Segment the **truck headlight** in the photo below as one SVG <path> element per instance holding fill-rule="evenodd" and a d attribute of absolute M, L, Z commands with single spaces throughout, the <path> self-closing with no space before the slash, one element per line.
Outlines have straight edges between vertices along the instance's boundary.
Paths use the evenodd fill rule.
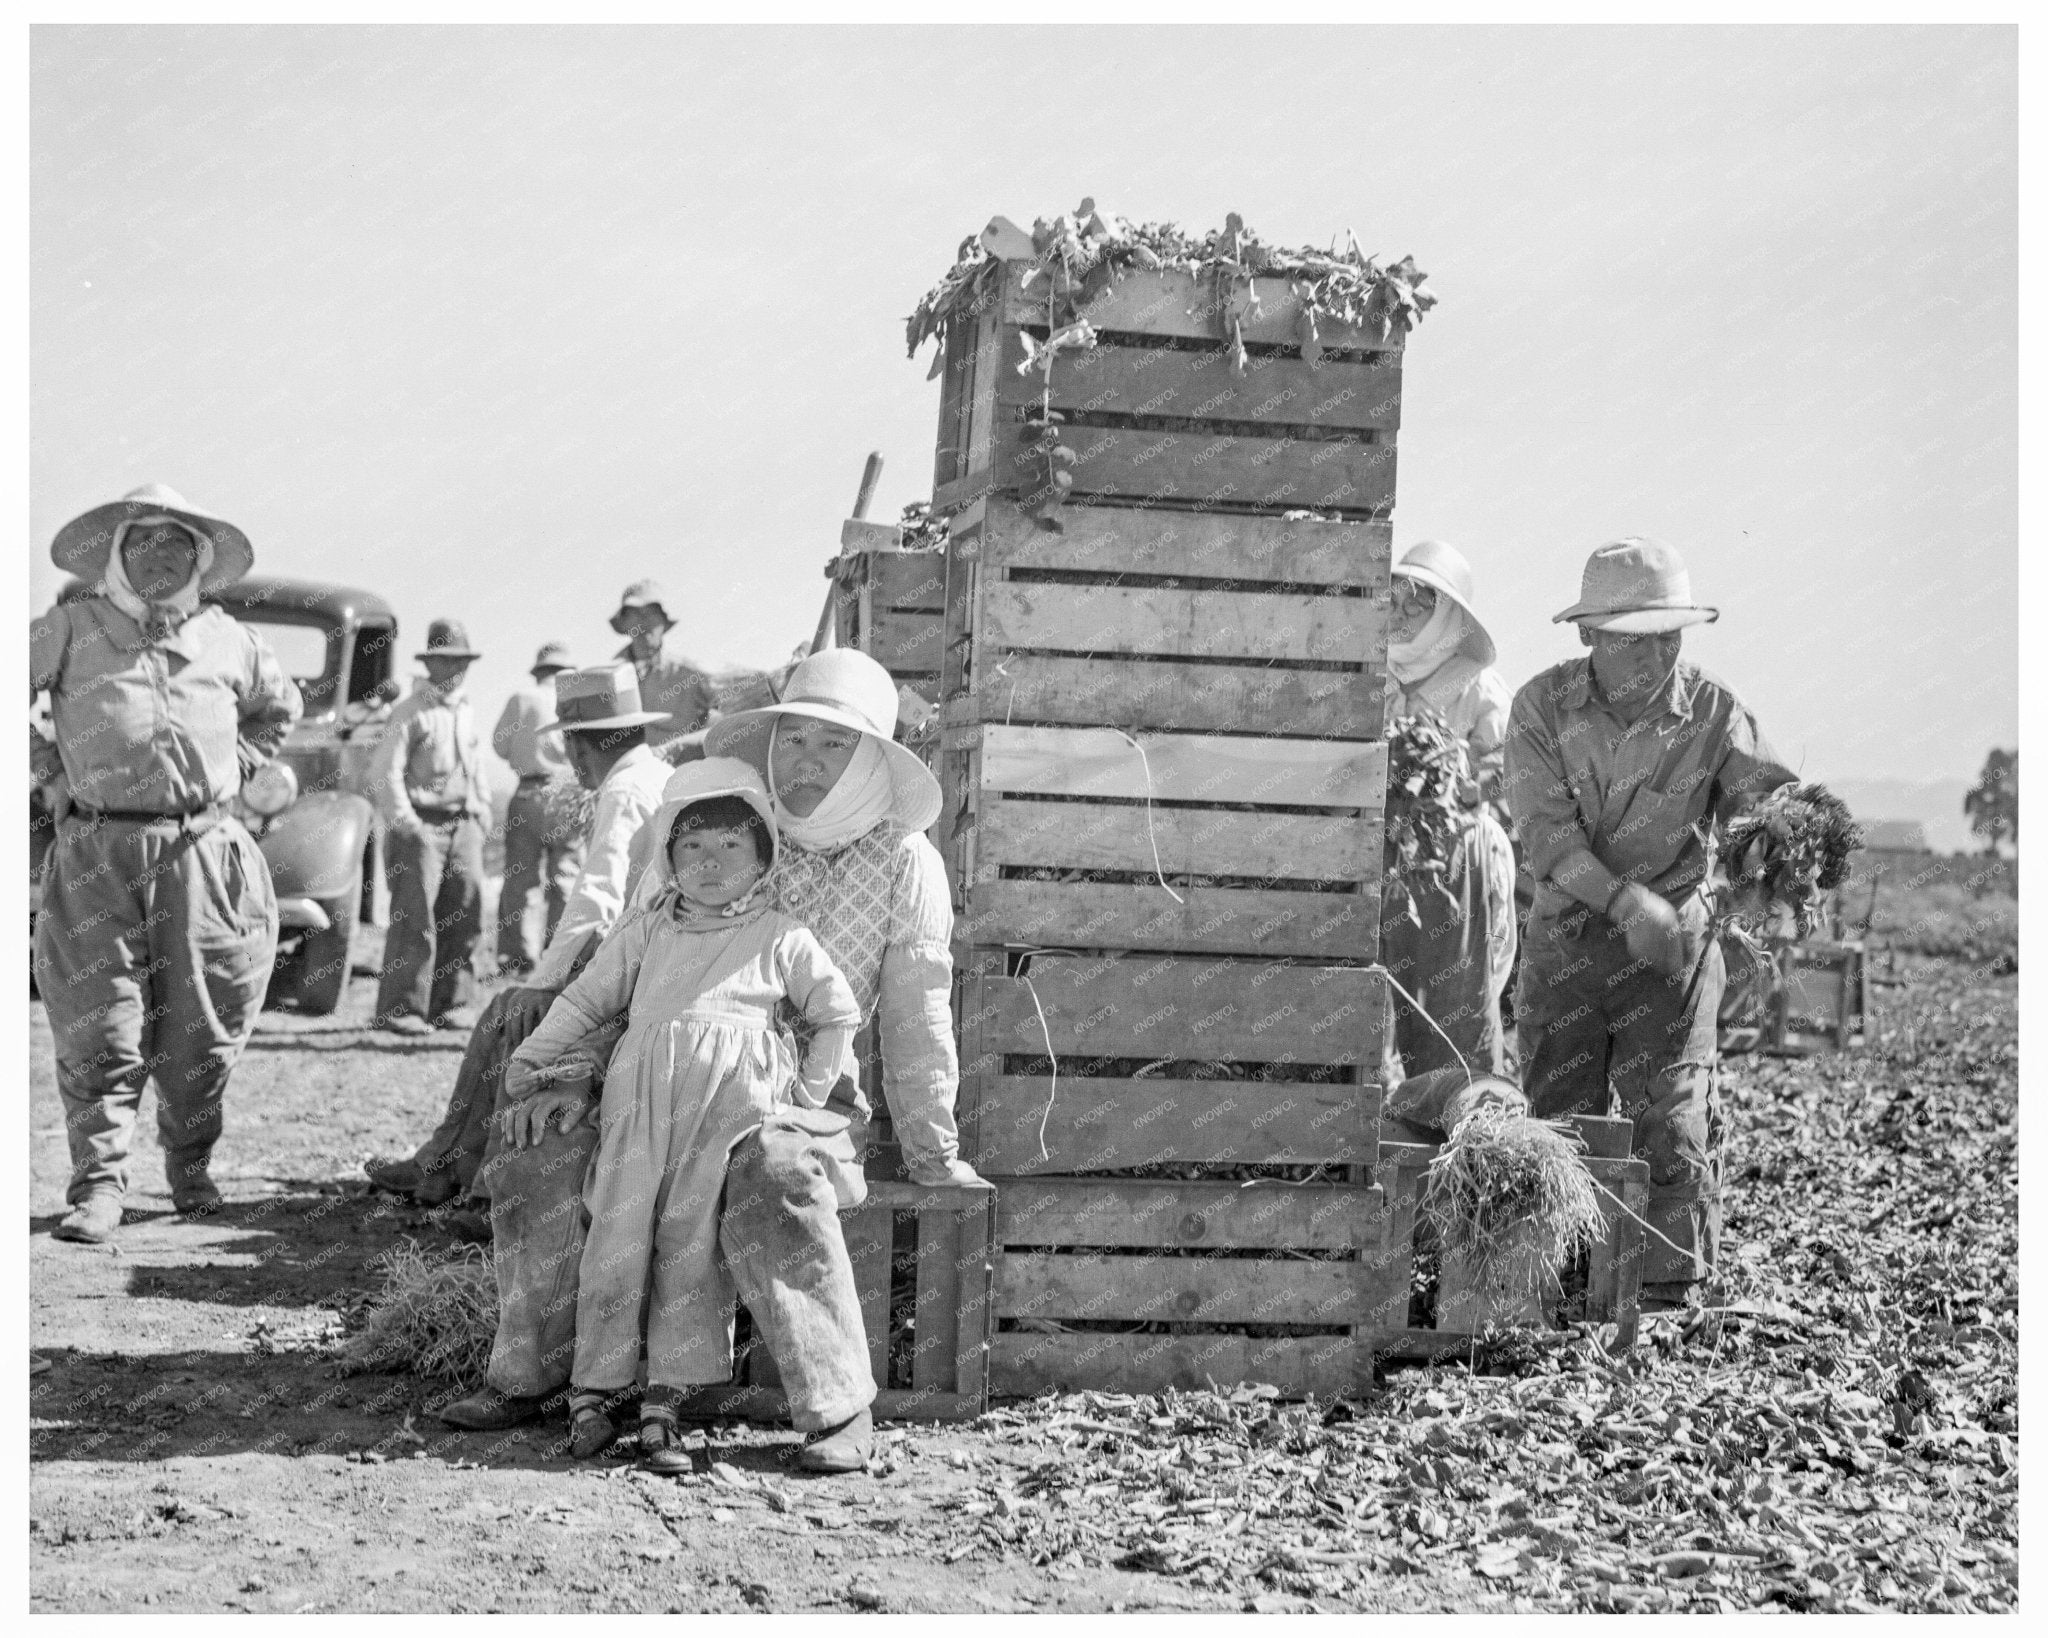
<path fill-rule="evenodd" d="M 298 794 L 298 782 L 292 768 L 281 762 L 271 762 L 258 769 L 244 784 L 242 794 L 244 802 L 253 813 L 265 818 L 273 817 L 291 806 Z"/>

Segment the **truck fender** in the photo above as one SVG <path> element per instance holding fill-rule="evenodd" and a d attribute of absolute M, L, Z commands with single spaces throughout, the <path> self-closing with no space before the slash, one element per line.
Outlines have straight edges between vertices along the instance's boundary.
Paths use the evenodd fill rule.
<path fill-rule="evenodd" d="M 258 844 L 271 871 L 276 897 L 332 900 L 359 890 L 359 874 L 373 811 L 364 798 L 347 792 L 323 791 L 306 794 L 269 825 Z"/>

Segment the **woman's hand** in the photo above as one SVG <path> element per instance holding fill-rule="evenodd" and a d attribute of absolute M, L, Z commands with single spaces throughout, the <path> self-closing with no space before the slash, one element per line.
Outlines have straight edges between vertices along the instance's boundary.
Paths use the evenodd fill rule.
<path fill-rule="evenodd" d="M 500 1117 L 502 1133 L 507 1144 L 514 1148 L 536 1147 L 543 1141 L 549 1121 L 558 1118 L 558 1130 L 567 1133 L 586 1121 L 594 1119 L 598 1106 L 597 1101 L 581 1090 L 557 1089 L 540 1093 L 507 1109 Z"/>

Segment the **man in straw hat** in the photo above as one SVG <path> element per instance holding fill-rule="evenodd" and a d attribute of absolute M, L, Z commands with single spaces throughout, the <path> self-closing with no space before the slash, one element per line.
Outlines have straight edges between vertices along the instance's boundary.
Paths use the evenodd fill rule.
<path fill-rule="evenodd" d="M 1634 1151 L 1652 1166 L 1643 1293 L 1646 1307 L 1681 1306 L 1714 1270 L 1719 1249 L 1722 1124 L 1716 1081 L 1716 1023 L 1724 973 L 1706 902 L 1709 828 L 1795 777 L 1769 748 L 1752 714 L 1723 682 L 1678 657 L 1684 628 L 1716 619 L 1719 611 L 1696 603 L 1679 553 L 1659 540 L 1632 537 L 1596 549 L 1586 563 L 1580 600 L 1553 618 L 1575 623 L 1589 655 L 1551 667 L 1524 686 L 1513 701 L 1506 751 L 1506 789 L 1537 886 L 1524 941 L 1517 1007 L 1523 1074 L 1535 1116 L 1620 1113 L 1634 1122 Z"/>
<path fill-rule="evenodd" d="M 482 773 L 482 751 L 465 685 L 468 668 L 478 656 L 461 622 L 441 618 L 430 622 L 426 648 L 417 654 L 427 677 L 395 708 L 379 743 L 374 791 L 386 824 L 386 873 L 392 902 L 376 1008 L 377 1024 L 398 1033 L 425 1034 L 436 1028 L 467 1028 L 470 1021 L 458 1015 L 474 993 L 472 962 L 482 931 L 483 837 L 491 812 Z"/>
<path fill-rule="evenodd" d="M 1420 715 L 1437 720 L 1461 749 L 1464 770 L 1459 793 L 1464 809 L 1455 849 L 1441 874 L 1403 882 L 1406 891 L 1388 893 L 1381 926 L 1382 958 L 1391 974 L 1420 1005 L 1389 995 L 1395 1023 L 1391 1036 L 1407 1076 L 1462 1063 L 1476 1072 L 1499 1073 L 1504 1058 L 1500 998 L 1515 956 L 1514 861 L 1509 839 L 1489 807 L 1498 800 L 1510 692 L 1493 665 L 1496 647 L 1473 608 L 1472 573 L 1463 555 L 1443 542 L 1424 540 L 1405 549 L 1393 563 L 1388 653 L 1387 722 Z"/>
<path fill-rule="evenodd" d="M 919 1184 L 985 1186 L 959 1154 L 953 1109 L 958 1075 L 951 1023 L 951 900 L 942 862 L 924 833 L 942 807 L 937 780 L 894 738 L 898 691 L 884 667 L 858 651 L 829 649 L 797 665 L 778 704 L 725 717 L 709 729 L 705 753 L 743 759 L 766 778 L 781 847 L 771 902 L 810 929 L 853 988 L 862 1016 L 881 1030 L 884 1091 L 909 1174 Z M 863 1162 L 870 1109 L 865 1090 L 852 1076 L 840 1082 L 822 1109 L 781 1108 L 730 1154 L 719 1235 L 728 1269 L 776 1363 L 795 1425 L 808 1434 L 799 1464 L 813 1471 L 852 1471 L 872 1455 L 874 1378 L 839 1212 L 866 1198 Z M 531 1418 L 569 1380 L 583 1220 L 574 1208 L 596 1141 L 584 1095 L 544 1091 L 505 1110 L 512 1141 L 490 1164 L 500 1320 L 485 1389 L 439 1412 L 458 1427 L 498 1428 Z"/>
<path fill-rule="evenodd" d="M 492 748 L 513 770 L 520 781 L 508 804 L 504 826 L 504 873 L 499 902 L 496 946 L 500 970 L 521 974 L 531 971 L 535 960 L 525 932 L 526 913 L 533 891 L 545 884 L 546 918 L 542 943 L 552 936 L 581 863 L 581 836 L 547 815 L 541 793 L 551 780 L 568 778 L 570 770 L 560 734 L 543 726 L 555 713 L 554 676 L 573 667 L 565 643 L 549 642 L 540 647 L 531 670 L 534 685 L 512 692 L 493 731 Z"/>
<path fill-rule="evenodd" d="M 269 871 L 255 843 L 228 806 L 249 774 L 275 756 L 301 711 L 300 694 L 259 635 L 200 597 L 245 575 L 254 557 L 244 533 L 156 484 L 73 518 L 52 541 L 52 561 L 95 586 L 91 598 L 61 604 L 30 624 L 30 700 L 48 689 L 56 742 L 34 741 L 35 780 L 50 791 L 57 828 L 38 917 L 35 964 L 52 1031 L 73 1170 L 59 1238 L 106 1241 L 121 1222 L 130 1136 L 145 1083 L 155 1075 L 159 1124 L 174 1207 L 186 1215 L 216 1210 L 221 1198 L 209 1176 L 209 1158 L 221 1132 L 224 1089 L 257 1018 L 270 973 L 279 925 Z"/>
<path fill-rule="evenodd" d="M 594 667 L 559 671 L 553 675 L 554 720 L 537 725 L 538 733 L 560 733 L 570 765 L 583 789 L 595 792 L 595 806 L 576 879 L 539 961 L 522 983 L 495 996 L 473 1029 L 442 1123 L 410 1159 L 367 1162 L 365 1171 L 377 1186 L 414 1196 L 422 1205 L 441 1205 L 473 1190 L 489 1192 L 477 1179 L 488 1145 L 492 1112 L 507 1061 L 616 923 L 647 860 L 634 844 L 643 824 L 659 804 L 671 767 L 647 746 L 647 733 L 664 715 L 643 709 L 632 667 L 616 662 Z"/>
<path fill-rule="evenodd" d="M 634 666 L 643 702 L 662 717 L 649 736 L 656 745 L 705 727 L 713 704 L 713 689 L 707 673 L 677 652 L 669 639 L 675 624 L 666 610 L 662 588 L 653 580 L 640 580 L 626 588 L 609 625 L 628 640 L 615 657 Z"/>

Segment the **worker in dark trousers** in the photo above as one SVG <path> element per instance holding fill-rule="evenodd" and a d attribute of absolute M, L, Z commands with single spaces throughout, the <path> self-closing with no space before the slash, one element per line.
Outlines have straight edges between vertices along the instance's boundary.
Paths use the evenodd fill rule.
<path fill-rule="evenodd" d="M 270 975 L 279 924 L 269 871 L 255 842 L 228 806 L 247 777 L 275 755 L 301 712 L 300 694 L 261 636 L 200 596 L 244 576 L 254 556 L 243 532 L 155 484 L 71 520 L 51 545 L 57 566 L 95 585 L 93 596 L 56 607 L 30 626 L 30 701 L 47 688 L 56 739 L 32 744 L 32 776 L 48 795 L 57 827 L 37 923 L 35 966 L 52 1033 L 73 1170 L 58 1238 L 102 1243 L 121 1223 L 132 1131 L 145 1084 L 154 1079 L 172 1205 L 183 1215 L 213 1212 L 222 1199 L 209 1174 L 228 1080 L 255 1024 Z"/>
<path fill-rule="evenodd" d="M 544 728 L 555 713 L 554 676 L 572 668 L 565 643 L 544 643 L 530 671 L 534 685 L 511 694 L 493 731 L 492 749 L 512 767 L 520 782 L 508 804 L 504 826 L 504 867 L 497 921 L 497 951 L 499 971 L 517 977 L 533 970 L 535 956 L 523 926 L 533 890 L 544 887 L 546 912 L 541 947 L 551 939 L 581 867 L 582 835 L 549 813 L 542 794 L 551 780 L 567 779 L 572 772 L 560 732 Z"/>
<path fill-rule="evenodd" d="M 1537 1118 L 1620 1114 L 1634 1122 L 1633 1149 L 1652 1168 L 1643 1295 L 1645 1309 L 1679 1307 L 1695 1299 L 1718 1259 L 1723 1122 L 1718 1096 L 1716 1022 L 1723 981 L 1722 955 L 1708 933 L 1708 834 L 1793 776 L 1767 744 L 1752 714 L 1724 683 L 1679 657 L 1683 628 L 1716 619 L 1719 611 L 1696 604 L 1680 555 L 1660 541 L 1632 537 L 1597 549 L 1586 563 L 1580 601 L 1553 618 L 1577 624 L 1588 655 L 1553 666 L 1522 687 L 1512 704 L 1505 756 L 1505 792 L 1528 854 L 1536 895 L 1524 937 L 1516 1012 L 1525 1089 Z"/>
<path fill-rule="evenodd" d="M 481 771 L 482 751 L 465 685 L 466 673 L 480 653 L 470 647 L 465 627 L 451 619 L 430 622 L 426 649 L 417 655 L 428 677 L 395 709 L 380 741 L 376 794 L 386 822 L 386 874 L 392 900 L 375 1015 L 379 1027 L 420 1036 L 437 1029 L 470 1029 L 476 1020 L 461 1013 L 474 993 L 473 958 L 482 933 L 483 838 L 490 811 Z"/>

